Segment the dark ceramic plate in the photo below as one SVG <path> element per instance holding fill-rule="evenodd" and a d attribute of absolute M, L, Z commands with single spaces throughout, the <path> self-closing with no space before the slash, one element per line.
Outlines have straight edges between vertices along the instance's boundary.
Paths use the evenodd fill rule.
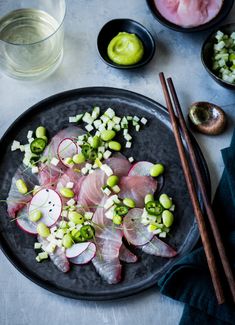
<path fill-rule="evenodd" d="M 122 69 L 130 69 L 139 68 L 147 64 L 152 58 L 154 54 L 155 50 L 155 43 L 153 38 L 149 31 L 145 27 L 139 23 L 133 20 L 129 19 L 115 19 L 106 23 L 101 29 L 97 38 L 97 47 L 100 55 L 104 62 L 109 65 L 115 68 Z M 110 59 L 109 58 L 107 53 L 107 49 L 110 42 L 119 32 L 126 32 L 134 34 L 139 37 L 143 44 L 144 48 L 144 54 L 141 60 L 135 64 L 131 65 L 121 65 L 117 64 Z"/>
<path fill-rule="evenodd" d="M 214 54 L 213 53 L 213 47 L 216 41 L 217 41 L 215 37 L 218 30 L 219 30 L 225 34 L 231 35 L 234 31 L 235 33 L 235 23 L 230 23 L 232 24 L 229 24 L 217 27 L 216 30 L 211 33 L 205 41 L 202 47 L 201 54 L 201 59 L 203 64 L 205 68 L 209 74 L 217 83 L 226 88 L 235 90 L 235 84 L 230 83 L 225 81 L 216 75 L 212 69 L 212 63 L 213 65 L 212 58 Z"/>
<path fill-rule="evenodd" d="M 69 273 L 65 274 L 57 270 L 55 266 L 49 261 L 38 264 L 35 260 L 33 245 L 35 238 L 25 233 L 17 227 L 14 222 L 10 222 L 5 205 L 0 205 L 0 241 L 2 250 L 16 268 L 33 282 L 55 293 L 69 297 L 79 299 L 101 300 L 118 298 L 134 294 L 154 285 L 162 274 L 180 257 L 191 250 L 198 238 L 198 231 L 180 163 L 168 115 L 161 105 L 145 97 L 132 92 L 113 88 L 100 88 L 86 88 L 69 91 L 48 98 L 35 105 L 19 117 L 7 131 L 0 142 L 1 159 L 0 164 L 0 187 L 1 199 L 6 198 L 10 187 L 12 177 L 22 158 L 22 154 L 17 152 L 12 153 L 10 149 L 11 144 L 14 139 L 24 142 L 29 129 L 34 129 L 39 125 L 44 125 L 49 132 L 50 137 L 60 130 L 68 125 L 68 117 L 91 109 L 94 105 L 98 105 L 103 109 L 111 107 L 121 115 L 131 114 L 146 117 L 149 121 L 146 127 L 135 136 L 135 145 L 124 153 L 128 156 L 134 156 L 136 160 L 161 161 L 166 166 L 165 181 L 163 190 L 173 197 L 176 204 L 175 224 L 170 237 L 166 241 L 179 251 L 179 256 L 172 259 L 161 258 L 143 254 L 139 249 L 135 250 L 139 257 L 139 261 L 134 264 L 125 264 L 123 268 L 123 281 L 116 285 L 109 285 L 98 275 L 91 263 L 82 267 L 74 266 Z M 195 147 L 202 171 L 209 184 L 209 179 L 206 165 L 198 147 L 195 142 Z"/>
<path fill-rule="evenodd" d="M 155 5 L 154 0 L 146 0 L 147 4 L 153 15 L 161 24 L 169 28 L 179 32 L 183 32 L 187 33 L 198 32 L 206 30 L 214 27 L 227 17 L 233 6 L 234 2 L 234 0 L 224 0 L 222 7 L 220 11 L 216 17 L 207 23 L 204 24 L 196 27 L 189 28 L 185 28 L 170 22 L 161 15 L 157 9 Z"/>

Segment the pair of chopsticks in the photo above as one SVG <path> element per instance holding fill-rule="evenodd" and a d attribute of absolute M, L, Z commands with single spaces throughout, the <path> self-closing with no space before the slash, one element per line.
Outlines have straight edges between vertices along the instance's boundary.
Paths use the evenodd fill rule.
<path fill-rule="evenodd" d="M 234 304 L 235 302 L 235 283 L 233 273 L 229 262 L 218 226 L 212 208 L 210 201 L 208 197 L 204 181 L 200 169 L 189 134 L 182 112 L 178 98 L 171 78 L 167 78 L 167 84 L 163 73 L 160 73 L 159 75 L 163 91 L 173 130 L 185 178 L 191 200 L 198 226 L 207 261 L 213 284 L 218 303 L 222 305 L 225 301 L 225 296 L 220 274 L 219 273 L 213 248 L 209 236 L 206 224 L 206 221 L 201 209 L 194 183 L 190 168 L 190 164 L 186 155 L 181 135 L 182 133 L 188 149 L 191 162 L 195 175 L 198 186 L 200 190 L 207 215 L 218 253 L 229 287 Z M 173 105 L 171 101 L 171 96 L 173 100 Z"/>

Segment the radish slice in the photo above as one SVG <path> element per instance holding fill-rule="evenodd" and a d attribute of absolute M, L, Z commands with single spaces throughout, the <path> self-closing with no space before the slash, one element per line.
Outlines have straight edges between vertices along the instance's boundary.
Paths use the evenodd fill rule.
<path fill-rule="evenodd" d="M 136 246 L 141 246 L 147 243 L 152 239 L 153 235 L 153 234 L 148 231 L 147 227 L 142 224 L 141 221 L 141 217 L 143 213 L 143 209 L 135 208 L 130 210 L 123 220 L 124 220 L 123 225 L 124 235 L 129 243 L 130 243 Z"/>
<path fill-rule="evenodd" d="M 27 207 L 24 207 L 21 211 L 17 216 L 16 223 L 21 229 L 27 233 L 32 235 L 36 235 L 37 233 L 37 225 L 33 222 L 29 220 L 28 215 L 28 211 Z"/>
<path fill-rule="evenodd" d="M 142 161 L 138 162 L 133 165 L 128 173 L 128 176 L 150 176 L 150 170 L 153 165 L 153 163 L 146 161 Z"/>
<path fill-rule="evenodd" d="M 90 243 L 88 242 L 84 242 L 86 243 L 79 243 L 75 244 L 69 248 L 67 249 L 66 250 L 66 257 L 69 258 L 73 258 L 78 256 L 84 252 L 86 250 Z"/>
<path fill-rule="evenodd" d="M 61 141 L 58 147 L 57 153 L 60 160 L 66 167 L 67 165 L 63 162 L 65 158 L 72 157 L 79 152 L 79 148 L 73 140 L 69 138 L 66 138 Z"/>
<path fill-rule="evenodd" d="M 86 250 L 81 253 L 81 254 L 76 257 L 70 259 L 70 261 L 74 264 L 78 264 L 76 265 L 82 264 L 86 264 L 90 262 L 94 257 L 96 253 L 96 245 L 94 243 L 90 242 Z"/>
<path fill-rule="evenodd" d="M 39 191 L 33 196 L 33 197 L 29 205 L 28 214 L 29 214 L 36 210 L 40 210 L 41 211 L 43 216 L 39 221 L 44 223 L 49 227 L 53 226 L 57 221 L 59 218 L 61 214 L 62 208 L 62 202 L 60 197 L 58 193 L 55 191 L 51 189 L 43 189 Z"/>

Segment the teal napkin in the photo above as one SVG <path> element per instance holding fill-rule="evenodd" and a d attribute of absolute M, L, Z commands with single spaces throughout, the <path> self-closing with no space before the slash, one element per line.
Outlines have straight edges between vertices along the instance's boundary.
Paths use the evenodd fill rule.
<path fill-rule="evenodd" d="M 219 305 L 217 303 L 208 268 L 204 251 L 200 244 L 200 247 L 194 250 L 179 261 L 160 279 L 159 283 L 161 293 L 174 299 L 186 303 L 181 320 L 179 325 L 198 324 L 202 325 L 207 324 L 219 325 L 220 324 L 235 324 L 235 306 L 227 304 Z M 223 236 L 227 251 L 230 255 L 233 269 L 235 269 L 235 179 L 235 129 L 230 147 L 221 151 L 225 167 L 223 174 L 216 192 L 213 204 L 213 210 L 215 213 Z M 224 285 L 226 290 L 226 282 Z"/>

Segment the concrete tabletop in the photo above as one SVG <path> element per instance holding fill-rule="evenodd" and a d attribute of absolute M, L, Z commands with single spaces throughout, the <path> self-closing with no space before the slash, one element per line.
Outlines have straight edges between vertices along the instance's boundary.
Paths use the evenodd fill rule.
<path fill-rule="evenodd" d="M 12 79 L 0 74 L 0 137 L 15 119 L 30 106 L 49 96 L 62 91 L 70 89 L 91 86 L 109 86 L 131 90 L 149 97 L 164 104 L 163 96 L 158 78 L 158 72 L 163 71 L 174 80 L 185 115 L 187 108 L 192 102 L 202 100 L 213 102 L 223 107 L 229 117 L 229 124 L 227 130 L 223 135 L 212 137 L 196 134 L 195 135 L 208 164 L 211 175 L 213 194 L 217 185 L 223 169 L 223 164 L 219 150 L 229 145 L 235 120 L 235 93 L 219 86 L 210 78 L 200 62 L 200 54 L 201 44 L 209 32 L 205 32 L 197 34 L 183 34 L 172 31 L 164 27 L 155 20 L 143 0 L 69 0 L 65 26 L 64 60 L 58 70 L 47 79 L 37 82 L 23 82 Z M 58 296 L 43 289 L 28 280 L 15 269 L 0 251 L 0 325 L 56 324 L 60 325 L 77 323 L 83 325 L 95 324 L 100 325 L 110 324 L 117 325 L 144 325 L 153 324 L 174 325 L 179 323 L 183 308 L 183 304 L 174 301 L 160 294 L 157 286 L 133 297 L 118 301 L 100 302 L 77 301 Z M 131 18 L 141 23 L 150 30 L 156 42 L 156 53 L 151 62 L 144 68 L 134 71 L 121 71 L 107 66 L 99 58 L 96 47 L 96 40 L 98 32 L 105 23 L 114 18 Z M 235 14 L 234 7 L 226 21 L 231 22 Z"/>

